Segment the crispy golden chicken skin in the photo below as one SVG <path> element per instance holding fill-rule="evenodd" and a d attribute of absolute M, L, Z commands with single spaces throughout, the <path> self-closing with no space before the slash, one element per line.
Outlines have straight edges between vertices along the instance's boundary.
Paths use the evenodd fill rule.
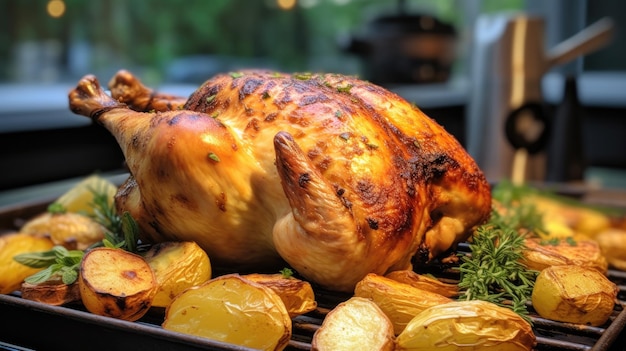
<path fill-rule="evenodd" d="M 105 93 L 94 76 L 85 76 L 69 94 L 70 109 L 76 113 L 89 117 L 108 129 L 116 138 L 126 158 L 131 175 L 116 195 L 118 211 L 127 211 L 139 222 L 144 241 L 153 242 L 169 240 L 195 241 L 205 249 L 215 264 L 233 267 L 253 267 L 289 265 L 310 281 L 332 290 L 352 291 L 356 283 L 368 273 L 382 274 L 431 260 L 447 253 L 470 235 L 472 228 L 486 220 L 490 212 L 491 197 L 489 184 L 475 163 L 453 136 L 411 104 L 388 90 L 356 78 L 335 74 L 290 74 L 252 70 L 214 76 L 187 99 L 159 93 L 147 88 L 128 71 L 121 71 L 109 82 L 112 98 Z"/>

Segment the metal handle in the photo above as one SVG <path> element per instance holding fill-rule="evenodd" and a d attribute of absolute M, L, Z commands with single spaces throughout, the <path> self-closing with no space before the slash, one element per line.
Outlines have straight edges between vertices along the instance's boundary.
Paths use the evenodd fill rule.
<path fill-rule="evenodd" d="M 548 52 L 546 70 L 556 65 L 565 63 L 578 57 L 596 50 L 605 45 L 612 39 L 614 28 L 614 22 L 606 16 L 568 39 L 558 44 Z"/>

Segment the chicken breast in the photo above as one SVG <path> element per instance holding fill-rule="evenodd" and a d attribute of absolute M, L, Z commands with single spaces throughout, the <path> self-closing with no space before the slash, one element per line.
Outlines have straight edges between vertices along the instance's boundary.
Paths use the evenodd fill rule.
<path fill-rule="evenodd" d="M 218 75 L 208 80 L 187 99 L 160 93 L 146 87 L 128 71 L 120 71 L 109 83 L 112 97 L 106 94 L 94 76 L 85 76 L 69 94 L 70 109 L 76 113 L 90 117 L 114 134 L 124 154 L 131 174 L 116 196 L 118 211 L 127 211 L 137 220 L 144 241 L 193 240 L 205 249 L 214 263 L 226 267 L 281 267 L 287 264 L 308 280 L 330 290 L 351 291 L 359 280 L 369 273 L 381 274 L 418 265 L 446 255 L 469 236 L 472 228 L 489 218 L 491 200 L 490 187 L 481 171 L 457 140 L 415 106 L 382 87 L 352 77 L 335 74 L 291 74 L 251 70 Z"/>

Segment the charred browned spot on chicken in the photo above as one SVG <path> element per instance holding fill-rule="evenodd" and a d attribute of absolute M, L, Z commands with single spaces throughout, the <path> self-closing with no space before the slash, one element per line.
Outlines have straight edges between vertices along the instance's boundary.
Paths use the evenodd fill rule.
<path fill-rule="evenodd" d="M 353 77 L 334 74 L 289 74 L 253 70 L 218 75 L 208 80 L 187 99 L 152 91 L 128 72 L 122 70 L 110 82 L 111 98 L 103 91 L 93 76 L 86 76 L 69 95 L 70 109 L 76 113 L 91 117 L 114 134 L 123 151 L 131 174 L 116 197 L 118 211 L 129 211 L 139 224 L 144 241 L 158 242 L 172 239 L 194 241 L 205 249 L 215 264 L 230 267 L 253 267 L 289 265 L 310 281 L 332 290 L 352 291 L 356 283 L 368 273 L 384 274 L 390 271 L 410 268 L 413 257 L 418 264 L 438 258 L 469 237 L 473 228 L 488 218 L 491 202 L 490 186 L 475 163 L 453 136 L 411 104 L 388 90 Z"/>

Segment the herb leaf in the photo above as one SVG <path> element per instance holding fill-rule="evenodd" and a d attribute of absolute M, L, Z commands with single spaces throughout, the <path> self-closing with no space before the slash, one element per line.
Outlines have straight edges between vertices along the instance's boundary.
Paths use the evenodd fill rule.
<path fill-rule="evenodd" d="M 51 278 L 52 274 L 52 270 L 50 269 L 44 269 L 26 278 L 25 279 L 24 281 L 30 284 L 39 284 L 44 282 Z"/>
<path fill-rule="evenodd" d="M 14 260 L 21 264 L 25 265 L 32 268 L 40 268 L 47 267 L 51 264 L 55 262 L 56 258 L 55 252 L 52 250 L 41 252 L 35 252 L 25 253 L 14 256 Z"/>
<path fill-rule="evenodd" d="M 60 203 L 56 202 L 52 203 L 47 207 L 47 212 L 55 214 L 61 214 L 66 212 L 67 211 L 65 207 Z"/>
<path fill-rule="evenodd" d="M 46 268 L 26 278 L 25 282 L 32 284 L 38 284 L 46 281 L 50 279 L 54 276 L 60 276 L 62 280 L 65 284 L 72 284 L 78 279 L 78 272 L 84 252 L 80 250 L 68 250 L 62 246 L 56 245 L 51 250 L 38 253 L 28 253 L 14 256 L 14 260 L 20 263 L 33 268 Z"/>
<path fill-rule="evenodd" d="M 78 278 L 78 269 L 72 269 L 72 267 L 64 267 L 60 270 L 63 283 L 68 285 L 74 283 Z"/>
<path fill-rule="evenodd" d="M 288 268 L 284 267 L 286 268 L 281 269 L 280 272 L 284 278 L 290 278 L 292 277 L 294 273 L 292 269 Z"/>
<path fill-rule="evenodd" d="M 220 162 L 220 159 L 215 153 L 211 152 L 206 156 L 210 159 L 216 162 Z"/>
<path fill-rule="evenodd" d="M 347 84 L 344 86 L 338 86 L 337 89 L 338 92 L 349 93 L 351 89 L 354 86 L 351 84 Z"/>
<path fill-rule="evenodd" d="M 312 78 L 312 73 L 308 72 L 304 72 L 302 73 L 296 73 L 292 76 L 296 79 L 301 80 L 308 80 Z"/>
<path fill-rule="evenodd" d="M 124 238 L 125 246 L 124 244 L 124 249 L 131 252 L 137 252 L 137 240 L 139 233 L 139 228 L 137 223 L 132 217 L 129 212 L 125 211 L 122 216 L 122 231 Z"/>

